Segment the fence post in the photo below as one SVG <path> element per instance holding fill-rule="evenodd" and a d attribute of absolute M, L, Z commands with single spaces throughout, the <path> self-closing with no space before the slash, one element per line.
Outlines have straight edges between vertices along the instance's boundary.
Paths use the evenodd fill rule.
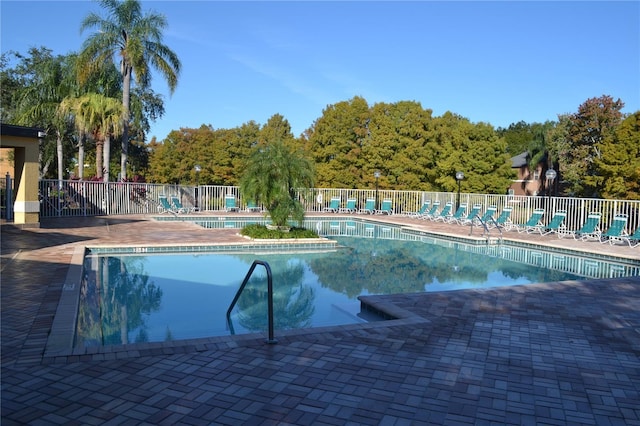
<path fill-rule="evenodd" d="M 9 221 L 13 220 L 13 201 L 12 203 L 13 197 L 12 193 L 13 185 L 12 180 L 8 171 L 6 177 L 6 191 L 5 189 L 6 199 L 5 203 L 6 207 L 6 220 Z"/>

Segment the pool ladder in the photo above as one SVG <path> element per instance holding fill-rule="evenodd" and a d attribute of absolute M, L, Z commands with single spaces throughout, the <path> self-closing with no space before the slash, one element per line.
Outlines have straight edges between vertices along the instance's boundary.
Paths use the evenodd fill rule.
<path fill-rule="evenodd" d="M 268 338 L 265 343 L 274 344 L 278 342 L 274 337 L 273 292 L 273 284 L 271 268 L 267 262 L 259 260 L 255 260 L 252 264 L 226 313 L 227 321 L 231 334 L 235 334 L 234 331 L 230 316 L 233 309 L 246 285 L 247 284 L 257 265 L 261 265 L 265 268 L 267 275 L 268 305 Z"/>
<path fill-rule="evenodd" d="M 483 235 L 486 235 L 487 243 L 491 242 L 490 241 L 490 230 L 486 222 L 482 220 L 482 219 L 478 214 L 471 220 L 470 229 L 470 236 L 473 233 L 474 219 L 477 219 L 483 227 L 484 231 Z M 492 216 L 490 219 L 494 224 L 495 228 L 500 232 L 499 241 L 501 243 L 503 239 L 503 235 L 501 227 Z"/>

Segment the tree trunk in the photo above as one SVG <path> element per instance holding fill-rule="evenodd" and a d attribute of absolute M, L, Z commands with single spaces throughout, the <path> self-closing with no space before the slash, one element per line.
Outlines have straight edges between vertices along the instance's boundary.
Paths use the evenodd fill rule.
<path fill-rule="evenodd" d="M 103 155 L 104 160 L 103 161 L 104 165 L 103 166 L 104 170 L 103 179 L 105 182 L 109 182 L 110 174 L 110 151 L 111 139 L 110 135 L 107 135 L 104 140 Z"/>
<path fill-rule="evenodd" d="M 84 132 L 80 132 L 79 136 L 78 151 L 78 178 L 83 181 L 84 177 L 84 170 L 85 152 L 84 147 L 85 149 L 85 140 L 86 136 Z"/>
<path fill-rule="evenodd" d="M 128 155 L 129 133 L 130 105 L 130 96 L 131 78 L 132 70 L 130 66 L 125 66 L 123 71 L 123 97 L 122 101 L 123 105 L 123 125 L 121 157 L 121 178 L 124 182 L 127 178 L 127 167 Z"/>
<path fill-rule="evenodd" d="M 96 139 L 96 177 L 100 179 L 102 179 L 103 175 L 103 146 L 104 142 L 102 140 Z"/>
<path fill-rule="evenodd" d="M 64 177 L 63 170 L 63 154 L 62 135 L 58 129 L 56 132 L 56 146 L 57 158 L 58 174 L 58 178 L 59 184 L 60 186 L 62 181 Z"/>

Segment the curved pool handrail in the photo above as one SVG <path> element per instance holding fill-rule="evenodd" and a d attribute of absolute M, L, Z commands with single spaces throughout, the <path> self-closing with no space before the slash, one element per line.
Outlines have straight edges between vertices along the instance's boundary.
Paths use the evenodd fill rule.
<path fill-rule="evenodd" d="M 268 338 L 266 342 L 270 344 L 274 344 L 278 342 L 274 337 L 273 292 L 273 285 L 271 268 L 267 262 L 259 260 L 255 260 L 252 264 L 226 313 L 227 321 L 231 333 L 234 334 L 233 327 L 230 317 L 233 309 L 256 267 L 258 265 L 264 266 L 267 274 L 268 298 Z"/>

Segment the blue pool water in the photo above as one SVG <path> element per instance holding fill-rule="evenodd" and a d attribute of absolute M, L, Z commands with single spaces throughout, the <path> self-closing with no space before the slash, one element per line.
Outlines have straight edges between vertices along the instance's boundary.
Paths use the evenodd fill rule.
<path fill-rule="evenodd" d="M 500 245 L 479 245 L 440 239 L 425 234 L 408 232 L 387 225 L 331 221 L 320 223 L 318 229 L 338 242 L 338 249 L 279 253 L 274 249 L 250 249 L 246 252 L 219 252 L 128 255 L 91 254 L 86 257 L 76 340 L 76 347 L 188 339 L 231 334 L 225 313 L 253 261 L 257 259 L 268 262 L 273 273 L 275 330 L 348 324 L 371 320 L 360 309 L 358 295 L 384 294 L 481 288 L 576 279 L 640 274 L 638 265 L 521 247 Z M 230 318 L 234 334 L 263 332 L 267 329 L 266 276 L 264 268 L 258 266 L 249 284 L 240 297 Z"/>

